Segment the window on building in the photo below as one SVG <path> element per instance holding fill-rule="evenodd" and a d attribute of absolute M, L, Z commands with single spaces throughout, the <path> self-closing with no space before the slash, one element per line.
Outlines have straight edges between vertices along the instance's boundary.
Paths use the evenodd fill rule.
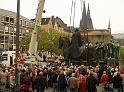
<path fill-rule="evenodd" d="M 24 26 L 26 26 L 26 22 L 27 24 L 26 20 Z"/>
<path fill-rule="evenodd" d="M 5 25 L 4 27 L 4 25 L 0 25 L 0 30 L 4 30 Z"/>
<path fill-rule="evenodd" d="M 4 49 L 4 45 L 2 44 L 0 44 L 0 49 Z"/>
<path fill-rule="evenodd" d="M 5 26 L 5 30 L 8 31 L 9 29 L 9 27 L 7 26 Z"/>
<path fill-rule="evenodd" d="M 9 17 L 5 17 L 5 22 L 9 22 Z"/>
<path fill-rule="evenodd" d="M 16 31 L 16 28 L 14 28 L 14 31 Z"/>
<path fill-rule="evenodd" d="M 22 26 L 23 25 L 23 21 L 21 19 L 20 21 L 20 25 Z"/>
<path fill-rule="evenodd" d="M 14 23 L 14 18 L 10 18 L 10 23 Z"/>
<path fill-rule="evenodd" d="M 13 36 L 10 36 L 10 41 L 13 41 Z"/>
<path fill-rule="evenodd" d="M 13 49 L 13 45 L 9 45 L 9 51 L 12 51 Z"/>
<path fill-rule="evenodd" d="M 5 50 L 8 50 L 8 44 L 3 45 L 5 46 Z"/>
<path fill-rule="evenodd" d="M 2 16 L 1 18 L 1 22 L 4 22 L 5 20 L 5 16 Z"/>
<path fill-rule="evenodd" d="M 10 30 L 11 32 L 15 30 L 14 29 L 13 27 L 10 27 Z"/>
<path fill-rule="evenodd" d="M 4 36 L 0 36 L 0 40 L 4 40 Z"/>
<path fill-rule="evenodd" d="M 16 44 L 16 36 L 14 36 L 13 39 L 13 44 Z"/>
<path fill-rule="evenodd" d="M 22 33 L 22 28 L 20 28 L 19 33 Z"/>
<path fill-rule="evenodd" d="M 5 40 L 9 41 L 7 40 L 9 40 L 9 36 L 7 35 L 5 35 Z"/>
<path fill-rule="evenodd" d="M 26 26 L 29 26 L 29 22 L 28 23 L 27 21 Z"/>

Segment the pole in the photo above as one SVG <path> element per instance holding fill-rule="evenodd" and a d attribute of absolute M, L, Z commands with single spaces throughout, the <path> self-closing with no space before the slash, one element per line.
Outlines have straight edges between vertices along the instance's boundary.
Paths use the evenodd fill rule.
<path fill-rule="evenodd" d="M 16 28 L 16 57 L 18 55 L 19 49 L 19 31 L 20 27 L 19 29 L 20 19 L 20 0 L 17 0 L 17 15 Z M 15 87 L 14 92 L 18 92 L 19 88 L 18 77 L 18 65 L 16 61 L 15 63 Z"/>

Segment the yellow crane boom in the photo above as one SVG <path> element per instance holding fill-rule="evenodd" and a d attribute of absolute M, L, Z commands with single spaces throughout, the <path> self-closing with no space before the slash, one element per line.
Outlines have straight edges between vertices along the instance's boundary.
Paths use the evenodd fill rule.
<path fill-rule="evenodd" d="M 37 46 L 38 44 L 37 39 L 37 35 L 39 28 L 41 25 L 41 20 L 44 6 L 45 0 L 39 0 L 37 11 L 35 19 L 35 24 L 34 29 L 32 33 L 31 40 L 29 47 L 29 54 L 30 52 L 31 56 L 35 56 L 36 58 L 37 54 Z"/>

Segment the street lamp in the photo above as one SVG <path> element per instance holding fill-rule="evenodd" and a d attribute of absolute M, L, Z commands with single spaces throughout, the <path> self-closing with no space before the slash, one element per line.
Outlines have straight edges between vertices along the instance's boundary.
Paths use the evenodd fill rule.
<path fill-rule="evenodd" d="M 16 57 L 17 57 L 19 50 L 19 32 L 20 26 L 19 28 L 20 22 L 20 0 L 17 0 L 17 14 L 16 27 Z M 18 76 L 19 78 L 18 73 L 18 65 L 16 61 L 15 62 L 15 85 L 14 92 L 19 92 L 19 85 Z"/>

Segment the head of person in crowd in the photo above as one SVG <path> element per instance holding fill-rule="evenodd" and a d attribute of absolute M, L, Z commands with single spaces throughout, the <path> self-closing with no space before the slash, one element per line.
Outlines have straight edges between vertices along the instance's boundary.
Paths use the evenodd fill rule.
<path fill-rule="evenodd" d="M 89 72 L 90 77 L 91 76 L 93 76 L 93 71 L 91 69 Z"/>
<path fill-rule="evenodd" d="M 64 72 L 63 69 L 62 71 L 61 69 L 60 74 L 62 74 L 63 76 Z"/>
<path fill-rule="evenodd" d="M 71 76 L 74 77 L 75 77 L 75 73 L 72 73 Z"/>
<path fill-rule="evenodd" d="M 106 71 L 103 71 L 103 74 L 106 74 Z"/>
<path fill-rule="evenodd" d="M 120 72 L 117 72 L 117 76 L 120 76 Z"/>
<path fill-rule="evenodd" d="M 39 72 L 39 75 L 42 76 L 43 76 L 43 72 Z"/>

